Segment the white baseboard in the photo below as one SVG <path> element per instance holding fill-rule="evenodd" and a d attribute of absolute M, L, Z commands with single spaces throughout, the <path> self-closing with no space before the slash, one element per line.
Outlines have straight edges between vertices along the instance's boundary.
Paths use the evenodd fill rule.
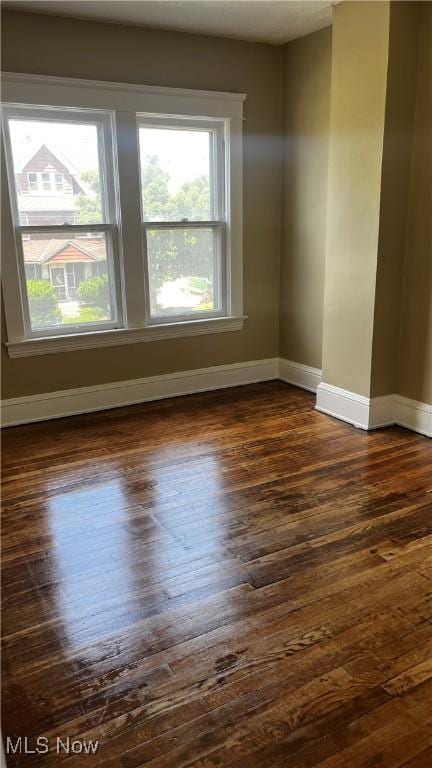
<path fill-rule="evenodd" d="M 283 381 L 316 393 L 321 380 L 321 370 L 305 365 L 281 358 L 279 360 L 279 378 Z"/>
<path fill-rule="evenodd" d="M 2 426 L 9 426 L 51 419 L 123 406 L 154 400 L 217 389 L 254 383 L 278 378 L 279 361 L 275 358 L 213 367 L 100 385 L 59 391 L 4 400 L 2 404 Z"/>
<path fill-rule="evenodd" d="M 432 436 L 432 405 L 424 403 L 401 396 L 397 395 L 395 404 L 396 408 L 395 422 L 399 425 L 407 428 L 431 438 Z"/>
<path fill-rule="evenodd" d="M 316 410 L 335 417 L 363 429 L 369 429 L 369 419 L 370 399 L 365 397 L 326 383 L 321 381 L 317 389 L 317 393 Z"/>
<path fill-rule="evenodd" d="M 432 438 L 432 406 L 397 395 L 392 395 L 370 399 L 328 384 L 321 381 L 321 370 L 281 358 L 271 358 L 193 370 L 138 379 L 9 399 L 2 401 L 2 426 L 9 426 L 63 417 L 135 404 L 165 398 L 277 379 L 317 393 L 316 410 L 338 418 L 365 430 L 397 424 Z"/>
<path fill-rule="evenodd" d="M 323 382 L 318 385 L 317 395 L 316 410 L 338 418 L 364 430 L 369 430 L 396 424 L 432 438 L 432 405 L 409 399 L 396 394 L 373 398 L 368 398 Z"/>

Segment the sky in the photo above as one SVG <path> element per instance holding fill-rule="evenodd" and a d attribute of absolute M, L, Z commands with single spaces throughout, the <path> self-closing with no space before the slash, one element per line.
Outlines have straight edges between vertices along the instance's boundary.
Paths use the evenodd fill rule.
<path fill-rule="evenodd" d="M 43 142 L 55 151 L 56 147 L 80 172 L 98 169 L 97 130 L 95 125 L 71 123 L 56 123 L 44 121 L 10 120 L 10 127 L 13 157 L 15 163 L 32 151 L 37 151 Z M 142 160 L 148 155 L 157 155 L 162 168 L 170 174 L 169 190 L 174 194 L 185 182 L 192 181 L 199 175 L 209 175 L 209 133 L 204 131 L 150 128 L 139 129 L 140 151 Z"/>
<path fill-rule="evenodd" d="M 95 125 L 85 125 L 23 120 L 10 120 L 9 124 L 14 162 L 18 161 L 33 149 L 37 151 L 42 144 L 46 144 L 49 148 L 58 149 L 66 156 L 79 171 L 94 170 L 98 169 L 97 138 L 97 130 Z"/>
<path fill-rule="evenodd" d="M 169 190 L 173 193 L 186 182 L 191 181 L 202 175 L 209 175 L 209 133 L 204 131 L 149 128 L 140 127 L 139 134 L 141 159 L 148 155 L 158 155 L 160 166 L 170 174 Z"/>

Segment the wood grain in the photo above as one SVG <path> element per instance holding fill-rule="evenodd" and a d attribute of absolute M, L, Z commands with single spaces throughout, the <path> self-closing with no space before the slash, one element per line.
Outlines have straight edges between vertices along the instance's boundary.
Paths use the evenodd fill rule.
<path fill-rule="evenodd" d="M 271 382 L 5 430 L 3 442 L 2 587 L 3 735 L 15 736 L 96 739 L 101 743 L 96 755 L 9 755 L 8 766 L 103 768 L 357 768 L 419 768 L 430 764 L 432 755 L 431 662 L 432 628 L 432 445 L 429 440 L 398 427 L 366 433 L 313 411 L 314 397 L 282 383 Z"/>

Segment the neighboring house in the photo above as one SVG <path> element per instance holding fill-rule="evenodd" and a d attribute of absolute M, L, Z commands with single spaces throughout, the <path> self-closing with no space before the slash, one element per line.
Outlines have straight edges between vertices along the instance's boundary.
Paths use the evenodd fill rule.
<path fill-rule="evenodd" d="M 58 150 L 43 144 L 36 150 L 30 151 L 18 164 L 16 178 L 21 225 L 43 225 L 76 224 L 77 206 L 77 196 L 91 194 L 80 177 L 79 172 L 67 158 Z M 90 232 L 73 239 L 59 239 L 46 234 L 28 234 L 23 236 L 23 244 L 26 279 L 48 279 L 55 289 L 59 302 L 68 302 L 77 300 L 77 289 L 82 281 L 89 278 L 106 274 L 106 252 L 104 239 Z"/>
<path fill-rule="evenodd" d="M 75 223 L 76 205 L 76 196 L 80 194 L 88 194 L 85 186 L 80 177 L 79 172 L 68 159 L 64 157 L 60 151 L 51 149 L 43 144 L 35 151 L 33 150 L 19 162 L 16 172 L 16 179 L 21 225 L 33 225 Z"/>
<path fill-rule="evenodd" d="M 59 301 L 75 301 L 77 297 L 77 289 L 82 280 L 106 274 L 106 258 L 105 243 L 102 238 L 86 238 L 75 240 L 33 239 L 25 243 L 25 270 L 27 279 L 48 279 L 55 289 Z"/>

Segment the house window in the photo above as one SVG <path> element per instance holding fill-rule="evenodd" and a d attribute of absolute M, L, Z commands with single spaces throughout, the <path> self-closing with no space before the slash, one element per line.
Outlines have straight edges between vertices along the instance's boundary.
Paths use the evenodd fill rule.
<path fill-rule="evenodd" d="M 34 172 L 30 172 L 29 174 L 28 172 L 28 185 L 29 191 L 37 191 L 38 189 L 38 174 Z"/>
<path fill-rule="evenodd" d="M 111 138 L 111 117 L 109 113 L 91 115 L 78 111 L 74 113 L 58 111 L 54 116 L 52 110 L 15 107 L 7 111 L 6 144 L 12 173 L 8 174 L 16 195 L 12 196 L 12 210 L 18 222 L 18 263 L 24 297 L 23 315 L 26 337 L 57 333 L 65 334 L 85 330 L 90 326 L 104 328 L 116 326 L 120 320 L 120 304 L 116 289 L 119 285 L 118 271 L 118 250 L 116 244 L 116 208 L 112 158 L 109 153 Z M 84 173 L 90 174 L 94 192 L 81 209 L 79 201 L 73 203 L 77 207 L 76 225 L 59 223 L 55 200 L 39 198 L 33 204 L 39 219 L 43 213 L 43 224 L 26 226 L 21 207 L 33 205 L 28 198 L 18 194 L 13 182 L 18 170 L 17 166 L 29 137 L 36 148 L 42 140 L 45 146 L 55 146 L 62 155 L 73 150 L 74 159 L 80 159 Z M 104 282 L 91 292 L 90 287 L 84 307 L 68 306 L 68 301 L 77 299 L 73 267 L 74 260 L 93 259 L 92 254 L 86 255 L 74 247 L 74 240 L 89 230 L 92 237 L 93 249 L 106 266 Z M 36 259 L 49 269 L 50 279 L 39 286 L 27 282 L 27 264 Z M 50 172 L 37 173 L 43 191 L 50 191 L 64 176 Z M 68 268 L 57 262 L 65 251 Z"/>
<path fill-rule="evenodd" d="M 44 192 L 63 192 L 64 188 L 64 175 L 61 173 L 55 173 L 51 171 L 46 171 L 44 172 L 30 172 L 27 174 L 28 180 L 28 187 L 29 191 Z"/>
<path fill-rule="evenodd" d="M 163 119 L 139 117 L 140 172 L 149 315 L 149 322 L 161 322 L 176 318 L 209 317 L 224 314 L 226 310 L 226 293 L 224 285 L 224 248 L 226 225 L 224 201 L 223 123 L 209 120 Z"/>
<path fill-rule="evenodd" d="M 13 226 L 5 235 L 18 244 L 15 261 L 6 247 L 8 291 L 5 306 L 8 323 L 8 346 L 11 357 L 50 351 L 50 337 L 61 336 L 54 348 L 77 348 L 242 329 L 243 325 L 242 272 L 242 133 L 243 95 L 108 84 L 103 86 L 86 81 L 12 75 L 6 75 L 3 92 L 10 104 L 4 108 L 4 134 Z M 32 161 L 37 170 L 28 172 L 28 190 L 39 194 L 25 195 L 16 181 L 22 171 L 23 156 L 27 169 Z M 26 286 L 31 263 L 41 264 L 41 286 Z M 65 194 L 65 178 L 56 168 L 66 166 L 69 180 Z M 32 221 L 44 221 L 41 225 L 25 224 L 24 210 Z M 29 144 L 40 154 L 28 159 Z M 35 98 L 48 107 L 31 106 Z M 36 164 L 43 161 L 47 170 L 38 170 Z"/>
<path fill-rule="evenodd" d="M 50 173 L 42 173 L 41 176 L 41 180 L 42 184 L 41 185 L 43 190 L 46 191 L 50 191 L 51 189 L 51 177 Z"/>

